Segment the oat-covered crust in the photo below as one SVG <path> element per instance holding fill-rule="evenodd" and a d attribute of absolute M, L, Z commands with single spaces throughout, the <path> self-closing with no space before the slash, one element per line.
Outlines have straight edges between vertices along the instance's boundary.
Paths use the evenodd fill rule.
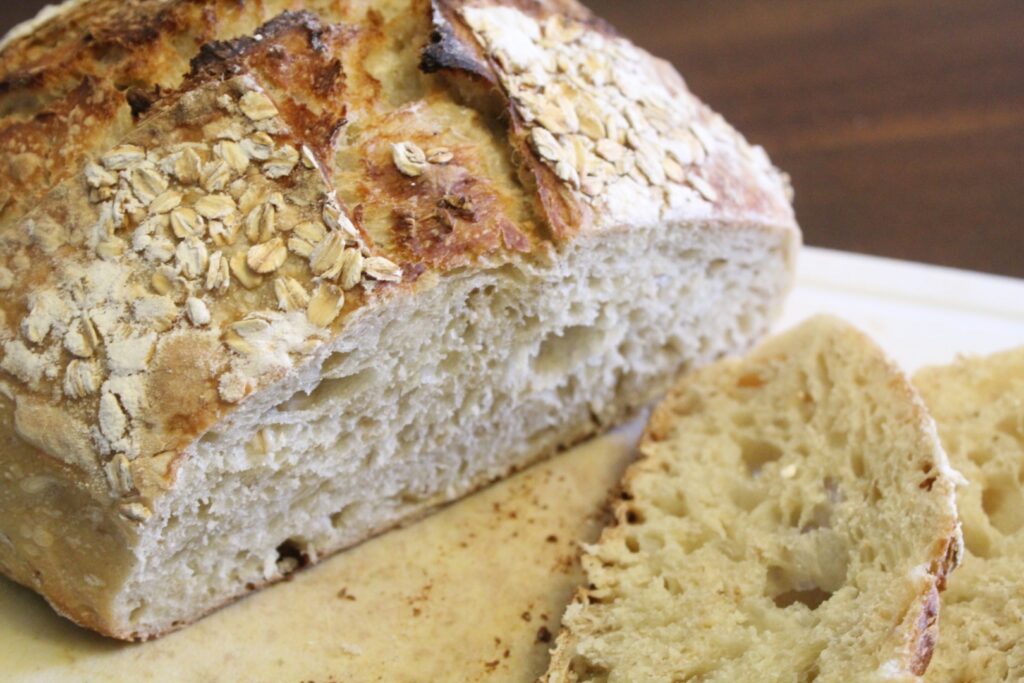
<path fill-rule="evenodd" d="M 548 259 L 583 231 L 622 229 L 684 219 L 745 222 L 796 231 L 784 180 L 763 155 L 694 98 L 672 68 L 640 51 L 571 0 L 466 2 L 451 0 L 73 0 L 35 26 L 14 32 L 0 47 L 0 384 L 5 430 L 0 475 L 14 482 L 37 468 L 76 485 L 85 497 L 117 508 L 126 533 L 148 517 L 159 493 L 173 485 L 182 450 L 250 395 L 279 378 L 344 329 L 353 312 L 385 297 L 407 294 L 456 269 L 495 266 L 512 259 Z M 6 482 L 0 498 L 0 522 L 26 504 L 20 488 Z M 31 582 L 44 561 L 8 561 L 5 571 Z"/>

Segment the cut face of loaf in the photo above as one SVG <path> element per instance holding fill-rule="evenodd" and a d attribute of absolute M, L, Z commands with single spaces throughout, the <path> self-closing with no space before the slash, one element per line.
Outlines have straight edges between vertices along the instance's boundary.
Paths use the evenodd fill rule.
<path fill-rule="evenodd" d="M 660 394 L 676 372 L 746 348 L 767 330 L 790 286 L 799 238 L 784 178 L 757 149 L 695 98 L 672 69 L 629 43 L 575 2 L 358 1 L 232 0 L 75 0 L 0 46 L 0 179 L 0 569 L 43 594 L 60 612 L 89 627 L 126 640 L 154 637 L 325 556 L 413 518 L 614 424 Z"/>
<path fill-rule="evenodd" d="M 620 234 L 574 250 L 555 269 L 510 268 L 453 278 L 431 291 L 364 314 L 354 327 L 293 376 L 257 396 L 197 442 L 178 475 L 178 483 L 144 527 L 135 552 L 141 556 L 110 607 L 115 622 L 143 634 L 163 631 L 213 608 L 228 599 L 451 500 L 619 422 L 655 397 L 679 370 L 749 345 L 770 323 L 774 301 L 757 293 L 772 290 L 784 274 L 781 266 L 762 268 L 773 259 L 755 239 L 720 250 L 698 232 L 669 228 L 656 235 Z M 629 264 L 636 259 L 648 263 L 648 276 L 638 280 Z"/>
<path fill-rule="evenodd" d="M 763 345 L 745 360 L 726 360 L 685 378 L 655 411 L 642 444 L 642 459 L 626 473 L 616 522 L 583 556 L 588 585 L 567 610 L 547 682 L 638 683 L 765 681 L 831 682 L 913 680 L 925 670 L 935 641 L 939 591 L 958 558 L 959 542 L 952 474 L 925 409 L 907 380 L 864 335 L 836 319 L 818 318 Z"/>
<path fill-rule="evenodd" d="M 963 563 L 951 580 L 943 597 L 941 642 L 924 680 L 930 683 L 989 683 L 1024 680 L 1024 471 L 1024 348 L 982 358 L 964 359 L 950 366 L 924 369 L 913 378 L 938 425 L 940 436 L 952 463 L 968 480 L 958 491 L 957 502 L 963 525 L 965 551 Z"/>

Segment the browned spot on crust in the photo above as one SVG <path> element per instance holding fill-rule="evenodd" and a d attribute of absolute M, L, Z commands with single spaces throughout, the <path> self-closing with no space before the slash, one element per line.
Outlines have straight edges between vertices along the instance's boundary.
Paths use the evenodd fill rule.
<path fill-rule="evenodd" d="M 122 137 L 131 126 L 132 114 L 141 115 L 167 91 L 177 87 L 187 72 L 187 59 L 228 22 L 238 23 L 243 15 L 256 15 L 254 4 L 223 0 L 211 3 L 200 0 L 138 0 L 128 8 L 119 0 L 96 0 L 73 9 L 7 46 L 0 54 L 0 225 L 7 225 L 33 207 L 42 196 L 81 167 L 84 157 Z"/>
<path fill-rule="evenodd" d="M 175 443 L 158 443 L 148 444 L 153 452 L 184 446 L 193 438 L 208 429 L 220 416 L 216 378 L 222 369 L 223 358 L 219 351 L 219 342 L 205 335 L 186 332 L 166 339 L 160 346 L 152 362 L 152 368 L 147 374 L 147 393 L 152 403 L 161 406 L 161 411 L 154 411 L 154 415 L 165 415 L 163 424 L 151 426 L 157 433 L 174 434 Z"/>
<path fill-rule="evenodd" d="M 483 175 L 472 149 L 453 149 L 457 161 L 444 165 L 430 165 L 420 177 L 412 178 L 403 175 L 393 163 L 389 144 L 404 141 L 397 138 L 372 140 L 364 153 L 366 173 L 362 188 L 365 205 L 392 206 L 390 233 L 395 251 L 402 262 L 418 263 L 443 270 L 469 265 L 479 256 L 505 248 L 516 251 L 529 251 L 530 243 L 526 236 L 514 228 L 511 219 L 504 213 L 509 201 L 499 195 L 493 185 L 481 180 Z M 406 139 L 427 149 L 433 144 L 430 137 L 411 133 Z"/>
<path fill-rule="evenodd" d="M 189 81 L 200 82 L 213 78 L 227 78 L 242 70 L 251 71 L 270 91 L 288 125 L 323 159 L 328 158 L 336 134 L 346 121 L 346 77 L 341 58 L 342 51 L 358 32 L 354 28 L 325 25 L 311 12 L 285 12 L 264 25 L 256 34 L 225 42 L 215 42 L 204 45 L 191 63 L 192 71 Z"/>
<path fill-rule="evenodd" d="M 7 192 L 11 201 L 0 209 L 0 223 L 20 215 L 32 207 L 47 190 L 64 179 L 80 165 L 85 152 L 85 145 L 106 135 L 112 121 L 116 121 L 119 110 L 125 113 L 124 122 L 128 122 L 128 106 L 124 95 L 92 77 L 86 77 L 75 87 L 26 121 L 11 117 L 0 124 L 0 192 Z"/>

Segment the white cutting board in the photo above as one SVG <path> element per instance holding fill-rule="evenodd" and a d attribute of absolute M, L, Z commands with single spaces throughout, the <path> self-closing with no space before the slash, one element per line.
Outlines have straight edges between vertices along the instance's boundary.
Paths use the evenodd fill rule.
<path fill-rule="evenodd" d="M 629 461 L 642 424 L 638 423 L 593 441 L 448 508 L 422 522 L 364 544 L 282 584 L 248 598 L 183 631 L 153 643 L 132 646 L 111 642 L 75 627 L 53 614 L 37 596 L 0 578 L 0 682 L 99 683 L 109 681 L 197 683 L 311 683 L 511 681 L 529 683 L 545 668 L 547 646 L 542 628 L 556 633 L 558 617 L 579 578 L 575 560 L 576 540 L 596 538 L 607 493 Z M 846 318 L 874 336 L 908 371 L 925 364 L 950 362 L 959 353 L 986 353 L 1024 344 L 1024 281 L 1008 279 L 808 248 L 802 258 L 800 279 L 780 327 L 786 327 L 814 313 L 825 312 Z"/>

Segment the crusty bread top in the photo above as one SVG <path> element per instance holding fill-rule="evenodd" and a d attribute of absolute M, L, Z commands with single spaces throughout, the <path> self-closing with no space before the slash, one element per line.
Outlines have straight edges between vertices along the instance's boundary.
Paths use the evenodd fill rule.
<path fill-rule="evenodd" d="M 24 451 L 47 460 L 64 477 L 81 480 L 99 498 L 119 501 L 126 520 L 144 521 L 158 492 L 171 484 L 181 451 L 246 397 L 289 372 L 375 300 L 425 287 L 452 270 L 550 257 L 584 233 L 687 220 L 752 224 L 797 234 L 784 180 L 763 154 L 690 95 L 674 70 L 624 41 L 575 2 L 335 1 L 84 0 L 69 3 L 27 31 L 20 31 L 0 48 L 0 339 L 0 385 Z"/>

